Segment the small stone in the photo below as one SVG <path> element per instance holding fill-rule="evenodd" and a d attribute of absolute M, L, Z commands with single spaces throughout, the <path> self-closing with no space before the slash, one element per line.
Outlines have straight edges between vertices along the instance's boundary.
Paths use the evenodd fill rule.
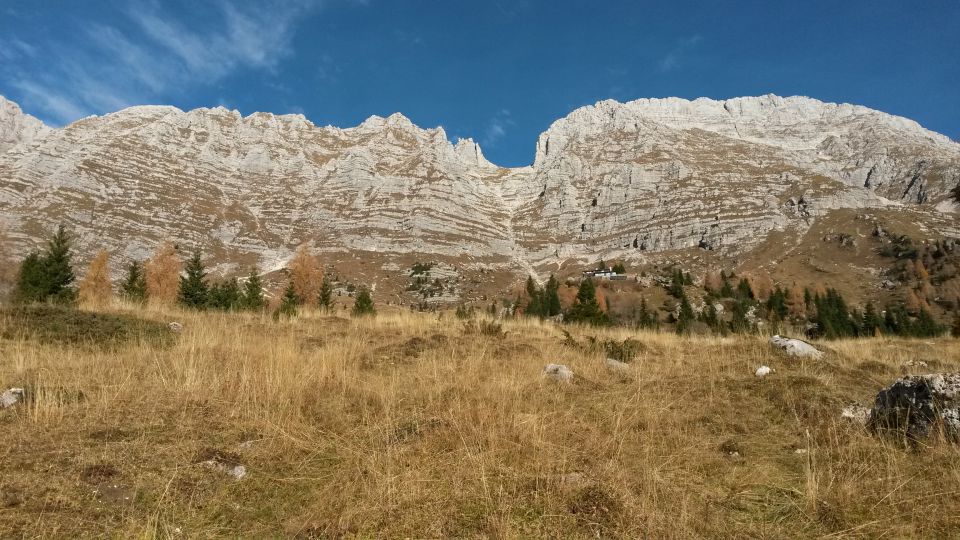
<path fill-rule="evenodd" d="M 181 323 L 177 322 L 169 322 L 168 325 L 169 330 L 174 333 L 181 333 L 183 329 L 183 325 Z"/>
<path fill-rule="evenodd" d="M 871 412 L 869 408 L 855 404 L 844 406 L 841 412 L 841 418 L 842 418 L 861 424 L 866 424 L 870 417 Z"/>
<path fill-rule="evenodd" d="M 805 448 L 798 448 L 793 452 L 796 454 L 805 454 L 809 451 Z"/>
<path fill-rule="evenodd" d="M 760 378 L 764 377 L 773 372 L 771 368 L 765 365 L 762 365 L 756 370 L 755 375 L 756 377 Z"/>
<path fill-rule="evenodd" d="M 17 404 L 23 400 L 25 392 L 23 388 L 14 387 L 7 390 L 0 394 L 0 408 L 5 408 L 13 406 Z"/>
<path fill-rule="evenodd" d="M 543 371 L 543 375 L 548 378 L 558 382 L 571 382 L 575 374 L 565 365 L 551 363 L 546 366 Z"/>
<path fill-rule="evenodd" d="M 620 373 L 624 373 L 629 372 L 631 368 L 629 364 L 624 362 L 619 361 L 613 358 L 606 358 L 605 363 L 606 367 L 611 371 Z"/>

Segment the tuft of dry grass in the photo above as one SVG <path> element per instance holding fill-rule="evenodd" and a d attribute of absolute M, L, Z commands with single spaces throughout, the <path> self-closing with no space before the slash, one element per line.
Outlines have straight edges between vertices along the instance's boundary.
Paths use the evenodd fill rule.
<path fill-rule="evenodd" d="M 385 314 L 374 318 L 349 319 L 312 313 L 279 322 L 249 314 L 191 313 L 156 309 L 135 314 L 161 323 L 176 320 L 185 326 L 172 345 L 157 346 L 147 339 L 121 341 L 108 348 L 86 347 L 6 330 L 12 319 L 0 320 L 0 386 L 32 388 L 28 403 L 0 411 L 0 537 L 510 537 L 924 537 L 948 537 L 960 527 L 960 460 L 957 448 L 938 441 L 917 449 L 873 436 L 839 418 L 840 407 L 850 402 L 869 404 L 877 390 L 908 370 L 907 360 L 924 360 L 934 371 L 960 368 L 960 345 L 950 340 L 915 341 L 876 339 L 819 344 L 829 352 L 823 361 L 800 361 L 779 355 L 760 337 L 679 338 L 671 334 L 554 326 L 530 320 L 464 324 L 448 315 Z M 608 347 L 587 344 L 630 344 L 630 372 L 611 372 L 604 363 Z M 546 363 L 564 363 L 577 374 L 572 384 L 555 384 L 540 377 Z M 244 466 L 248 474 L 238 481 L 210 462 Z M 760 363 L 777 369 L 762 380 L 752 374 Z"/>

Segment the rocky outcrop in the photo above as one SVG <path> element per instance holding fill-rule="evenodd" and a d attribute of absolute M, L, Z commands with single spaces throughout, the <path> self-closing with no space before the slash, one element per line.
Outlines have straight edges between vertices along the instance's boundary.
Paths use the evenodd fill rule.
<path fill-rule="evenodd" d="M 452 144 L 442 128 L 421 129 L 400 114 L 370 118 L 355 128 L 318 127 L 301 115 L 241 114 L 222 108 L 185 111 L 166 106 L 142 106 L 79 121 L 60 129 L 50 129 L 0 98 L 0 216 L 21 255 L 56 224 L 64 221 L 79 237 L 81 251 L 104 247 L 123 258 L 143 258 L 166 237 L 186 246 L 201 246 L 217 260 L 243 265 L 257 263 L 266 271 L 283 266 L 297 245 L 306 241 L 325 253 L 467 258 L 467 263 L 537 273 L 569 260 L 640 259 L 651 253 L 695 248 L 722 254 L 744 254 L 774 231 L 803 230 L 835 209 L 867 207 L 909 209 L 934 232 L 943 222 L 955 228 L 955 205 L 944 203 L 960 179 L 960 146 L 908 120 L 858 106 L 824 103 L 808 98 L 765 96 L 725 100 L 644 99 L 626 103 L 606 101 L 576 110 L 554 124 L 538 139 L 533 166 L 505 170 L 488 162 L 478 144 L 468 139 Z"/>
<path fill-rule="evenodd" d="M 936 429 L 940 429 L 947 440 L 960 441 L 960 374 L 934 374 L 903 377 L 878 393 L 871 411 L 868 425 L 875 432 L 895 432 L 905 435 L 908 439 L 915 440 L 928 438 Z"/>

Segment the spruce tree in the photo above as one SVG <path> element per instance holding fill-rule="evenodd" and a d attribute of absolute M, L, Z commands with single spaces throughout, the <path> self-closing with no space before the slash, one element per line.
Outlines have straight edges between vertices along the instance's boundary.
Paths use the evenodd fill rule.
<path fill-rule="evenodd" d="M 45 269 L 40 252 L 33 251 L 21 263 L 13 296 L 14 301 L 18 303 L 24 303 L 41 302 L 45 300 L 48 288 Z"/>
<path fill-rule="evenodd" d="M 871 301 L 866 304 L 862 319 L 861 326 L 863 335 L 869 337 L 877 335 L 879 333 L 885 333 L 888 331 L 885 327 L 884 318 L 879 315 Z"/>
<path fill-rule="evenodd" d="M 266 304 L 264 297 L 262 281 L 256 266 L 250 268 L 249 274 L 244 284 L 242 296 L 240 300 L 242 308 L 246 310 L 255 311 L 263 309 Z"/>
<path fill-rule="evenodd" d="M 373 315 L 375 314 L 375 310 L 373 301 L 369 291 L 366 287 L 362 287 L 358 293 L 352 310 L 352 316 L 358 316 Z"/>
<path fill-rule="evenodd" d="M 127 275 L 121 287 L 121 291 L 124 298 L 131 302 L 140 303 L 144 303 L 147 298 L 147 291 L 146 278 L 143 266 L 139 261 L 133 260 L 128 267 Z"/>
<path fill-rule="evenodd" d="M 200 250 L 195 250 L 188 262 L 185 268 L 186 275 L 180 277 L 178 296 L 178 302 L 185 307 L 196 309 L 204 309 L 208 304 L 209 288 L 206 279 L 206 272 L 201 259 L 201 254 Z"/>
<path fill-rule="evenodd" d="M 298 308 L 301 303 L 296 291 L 295 285 L 291 279 L 285 288 L 281 303 L 273 315 L 276 320 L 279 316 L 294 317 L 298 312 Z"/>
<path fill-rule="evenodd" d="M 320 308 L 326 311 L 331 310 L 333 306 L 332 295 L 332 286 L 328 278 L 324 276 L 318 296 L 318 304 Z"/>
<path fill-rule="evenodd" d="M 936 337 L 940 335 L 945 331 L 944 327 L 937 323 L 927 309 L 922 308 L 914 324 L 913 335 L 916 337 Z"/>
<path fill-rule="evenodd" d="M 676 326 L 676 333 L 681 335 L 685 334 L 689 334 L 692 324 L 695 319 L 694 313 L 686 295 L 684 294 L 681 298 L 680 308 Z"/>
<path fill-rule="evenodd" d="M 562 312 L 562 308 L 558 293 L 559 289 L 559 283 L 553 274 L 551 274 L 544 289 L 544 304 L 546 315 L 552 317 L 558 315 Z"/>
<path fill-rule="evenodd" d="M 578 322 L 585 323 L 596 326 L 608 324 L 609 320 L 606 314 L 602 311 L 596 296 L 595 286 L 592 280 L 588 278 L 581 281 L 575 301 L 566 314 L 565 320 L 571 322 Z"/>
<path fill-rule="evenodd" d="M 747 317 L 751 303 L 747 298 L 739 298 L 734 304 L 731 311 L 732 315 L 730 323 L 730 330 L 735 333 L 747 333 L 753 331 L 753 326 L 750 322 Z"/>
<path fill-rule="evenodd" d="M 242 304 L 242 296 L 239 284 L 236 277 L 213 284 L 209 289 L 208 294 L 208 303 L 210 308 L 226 311 L 234 310 L 240 308 Z"/>
<path fill-rule="evenodd" d="M 641 298 L 641 303 L 636 318 L 636 323 L 639 328 L 654 329 L 659 327 L 659 321 L 656 312 L 649 309 L 647 302 L 645 298 Z"/>
<path fill-rule="evenodd" d="M 528 276 L 526 284 L 526 291 L 529 299 L 524 313 L 528 316 L 534 316 L 542 318 L 545 316 L 542 294 L 531 276 Z"/>
<path fill-rule="evenodd" d="M 21 303 L 39 302 L 72 303 L 76 297 L 76 292 L 73 286 L 75 275 L 72 268 L 72 239 L 61 224 L 48 242 L 43 252 L 34 252 L 28 255 L 22 263 L 14 293 L 14 299 Z"/>

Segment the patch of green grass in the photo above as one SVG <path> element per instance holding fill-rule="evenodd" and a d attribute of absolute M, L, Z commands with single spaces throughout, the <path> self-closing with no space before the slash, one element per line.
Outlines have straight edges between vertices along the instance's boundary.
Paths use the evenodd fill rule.
<path fill-rule="evenodd" d="M 29 339 L 49 344 L 89 345 L 108 348 L 126 343 L 146 342 L 155 347 L 166 347 L 173 343 L 174 337 L 166 324 L 125 315 L 86 312 L 66 307 L 49 305 L 29 305 L 12 307 L 0 310 L 0 339 Z"/>

